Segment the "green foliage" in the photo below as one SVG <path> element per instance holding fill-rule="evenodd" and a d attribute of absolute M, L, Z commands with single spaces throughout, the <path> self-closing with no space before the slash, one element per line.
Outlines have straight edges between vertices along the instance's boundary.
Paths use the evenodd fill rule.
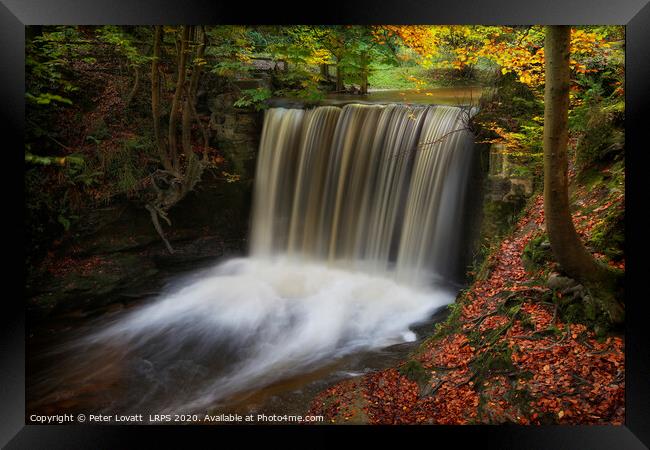
<path fill-rule="evenodd" d="M 580 138 L 576 151 L 576 158 L 578 163 L 582 169 L 592 164 L 598 164 L 621 158 L 623 157 L 624 140 L 624 130 L 616 125 L 617 117 L 622 114 L 622 101 L 618 104 L 610 105 L 610 108 L 605 108 L 598 104 L 592 104 L 590 108 L 579 118 L 587 123 L 583 125 L 584 131 Z"/>
<path fill-rule="evenodd" d="M 36 95 L 30 94 L 32 93 L 27 92 L 26 97 L 29 101 L 33 102 L 39 105 L 49 105 L 52 101 L 56 102 L 63 103 L 71 105 L 72 101 L 59 95 L 50 93 L 39 93 Z"/>
<path fill-rule="evenodd" d="M 110 138 L 111 134 L 107 124 L 105 120 L 100 119 L 94 127 L 86 137 L 86 141 L 91 141 L 97 144 L 101 143 L 104 140 Z"/>
<path fill-rule="evenodd" d="M 423 345 L 434 342 L 454 333 L 460 328 L 460 320 L 462 313 L 462 299 L 463 293 L 461 293 L 455 302 L 448 305 L 447 308 L 449 314 L 445 320 L 436 324 L 435 326 L 433 335 L 428 339 L 427 339 Z"/>
<path fill-rule="evenodd" d="M 106 26 L 97 27 L 95 34 L 99 42 L 102 42 L 112 46 L 117 54 L 123 56 L 132 66 L 139 66 L 150 62 L 151 58 L 140 51 L 136 41 L 137 37 L 126 32 L 123 27 L 108 25 Z M 143 27 L 138 29 L 139 34 L 144 34 L 140 37 L 149 38 L 149 33 L 145 31 L 147 29 Z"/>
<path fill-rule="evenodd" d="M 323 99 L 325 95 L 323 91 L 319 88 L 320 77 L 317 73 L 299 69 L 295 69 L 287 73 L 281 73 L 276 76 L 276 81 L 282 87 L 275 90 L 273 95 L 281 97 L 295 98 L 315 102 Z"/>
<path fill-rule="evenodd" d="M 66 161 L 64 175 L 67 181 L 67 183 L 73 186 L 81 185 L 83 187 L 88 187 L 99 183 L 99 177 L 103 174 L 97 170 L 93 170 L 93 168 L 87 164 L 84 156 L 79 154 L 70 154 L 65 159 Z"/>
<path fill-rule="evenodd" d="M 26 150 L 25 157 L 25 162 L 33 164 L 38 165 L 46 166 L 54 164 L 60 164 L 64 158 L 48 156 L 40 156 L 32 154 L 29 150 Z"/>
<path fill-rule="evenodd" d="M 603 254 L 612 261 L 620 261 L 624 256 L 625 231 L 624 212 L 623 208 L 609 208 L 605 214 L 604 218 L 596 224 L 592 230 L 590 238 L 587 244 L 597 252 Z"/>
<path fill-rule="evenodd" d="M 210 71 L 222 77 L 233 79 L 239 76 L 248 74 L 252 69 L 250 61 L 254 44 L 252 36 L 248 27 L 228 25 L 229 26 L 207 27 L 206 31 L 210 44 L 206 47 L 205 54 L 206 58 L 209 62 Z"/>
<path fill-rule="evenodd" d="M 54 133 L 55 128 L 52 124 L 57 112 L 72 105 L 74 95 L 79 91 L 79 87 L 73 82 L 70 67 L 70 59 L 90 49 L 90 41 L 83 39 L 75 27 L 62 27 L 43 27 L 40 33 L 35 36 L 28 35 L 25 48 L 25 92 L 26 106 L 25 117 L 28 124 L 25 134 L 25 141 L 27 145 L 38 149 L 38 153 L 44 157 L 49 153 L 49 142 L 40 142 L 43 137 L 51 137 Z M 32 156 L 26 154 L 26 159 L 36 161 Z"/>
<path fill-rule="evenodd" d="M 371 72 L 369 76 L 369 86 L 376 89 L 407 89 L 430 88 L 436 87 L 437 85 L 428 80 L 428 76 L 429 70 L 416 65 L 408 66 L 400 66 L 396 67 L 392 65 L 373 64 Z M 425 85 L 420 84 L 415 80 L 425 80 Z"/>
<path fill-rule="evenodd" d="M 240 98 L 236 100 L 233 104 L 236 107 L 241 108 L 245 108 L 252 107 L 256 110 L 260 110 L 264 109 L 268 106 L 266 102 L 272 95 L 271 89 L 265 88 L 259 87 L 259 88 L 243 90 Z"/>
<path fill-rule="evenodd" d="M 27 98 L 39 104 L 49 104 L 50 102 L 42 103 L 46 99 L 60 101 L 67 95 L 78 90 L 77 86 L 67 79 L 69 58 L 88 51 L 91 47 L 92 41 L 83 38 L 75 27 L 60 26 L 51 28 L 26 42 L 26 88 Z"/>
<path fill-rule="evenodd" d="M 624 123 L 625 103 L 623 94 L 624 76 L 624 60 L 621 52 L 620 60 L 615 56 L 620 54 L 615 51 L 612 57 L 605 61 L 598 62 L 599 70 L 592 74 L 585 74 L 578 76 L 575 82 L 578 93 L 576 97 L 577 104 L 570 112 L 569 121 L 571 134 L 579 141 L 576 150 L 576 160 L 580 169 L 584 170 L 588 167 L 622 159 L 624 143 Z"/>
<path fill-rule="evenodd" d="M 514 176 L 532 179 L 535 185 L 542 180 L 543 166 L 542 154 L 543 120 L 544 109 L 543 103 L 529 86 L 519 81 L 511 72 L 496 79 L 496 88 L 480 99 L 480 109 L 473 119 L 475 126 L 477 137 L 480 142 L 499 144 L 502 152 L 510 164 L 510 175 Z"/>
<path fill-rule="evenodd" d="M 587 295 L 584 297 L 567 295 L 563 297 L 556 292 L 553 301 L 558 306 L 558 316 L 562 322 L 583 324 L 595 331 L 597 335 L 601 336 L 611 329 L 611 321 L 607 314 L 602 308 L 594 295 L 601 295 L 601 293 L 587 291 Z M 558 335 L 561 331 L 562 330 L 558 330 Z"/>
<path fill-rule="evenodd" d="M 102 175 L 104 179 L 104 196 L 105 200 L 117 195 L 125 195 L 130 198 L 136 196 L 143 187 L 143 184 L 153 169 L 142 162 L 148 160 L 154 161 L 155 149 L 151 137 L 145 135 L 122 139 L 119 146 L 113 152 L 100 154 L 102 159 L 96 161 L 100 168 L 103 167 Z"/>
<path fill-rule="evenodd" d="M 42 157 L 34 155 L 28 152 L 25 157 L 29 165 L 25 175 L 25 187 L 30 196 L 26 204 L 26 216 L 28 225 L 27 234 L 31 239 L 36 248 L 42 247 L 46 238 L 57 230 L 68 231 L 70 227 L 78 217 L 79 204 L 78 191 L 81 187 L 88 187 L 97 182 L 98 173 L 92 173 L 88 171 L 88 166 L 83 155 L 71 154 L 65 157 Z M 56 184 L 52 182 L 54 176 L 63 180 Z M 43 174 L 42 169 L 47 169 L 50 171 Z"/>

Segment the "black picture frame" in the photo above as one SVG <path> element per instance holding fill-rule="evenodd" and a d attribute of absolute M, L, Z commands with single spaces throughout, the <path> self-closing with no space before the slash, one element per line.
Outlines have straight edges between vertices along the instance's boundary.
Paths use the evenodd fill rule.
<path fill-rule="evenodd" d="M 24 25 L 69 24 L 299 24 L 380 24 L 626 24 L 626 310 L 626 417 L 624 426 L 547 426 L 539 427 L 507 426 L 360 427 L 258 427 L 253 431 L 270 435 L 301 432 L 312 442 L 321 442 L 322 436 L 333 434 L 337 439 L 352 430 L 374 437 L 383 437 L 387 432 L 402 434 L 401 438 L 430 437 L 434 446 L 441 439 L 451 439 L 455 445 L 470 443 L 483 447 L 506 448 L 636 449 L 650 446 L 650 343 L 646 312 L 647 296 L 644 287 L 647 235 L 644 218 L 647 187 L 644 181 L 646 142 L 647 103 L 650 97 L 650 0 L 495 0 L 480 2 L 465 0 L 437 3 L 414 0 L 372 0 L 319 3 L 311 10 L 304 4 L 255 3 L 191 0 L 0 0 L 0 40 L 2 51 L 0 78 L 2 121 L 10 130 L 4 138 L 3 204 L 10 199 L 15 203 L 15 214 L 3 208 L 5 223 L 21 215 L 25 204 L 21 195 L 15 195 L 16 186 L 23 186 L 20 164 L 24 164 L 22 152 L 24 109 Z M 243 426 L 183 427 L 60 425 L 25 425 L 25 316 L 23 296 L 6 294 L 0 312 L 4 322 L 0 332 L 2 367 L 0 371 L 0 445 L 10 448 L 128 448 L 145 432 L 148 448 L 156 441 L 179 439 L 187 445 L 190 434 L 205 434 L 212 444 L 222 443 L 236 432 L 242 440 L 253 437 L 252 428 Z M 22 254 L 12 258 L 3 270 L 8 282 L 24 288 L 24 268 L 16 261 Z M 15 229 L 5 232 L 5 243 L 23 234 L 22 224 L 18 223 Z M 7 137 L 13 137 L 13 145 L 8 144 Z"/>

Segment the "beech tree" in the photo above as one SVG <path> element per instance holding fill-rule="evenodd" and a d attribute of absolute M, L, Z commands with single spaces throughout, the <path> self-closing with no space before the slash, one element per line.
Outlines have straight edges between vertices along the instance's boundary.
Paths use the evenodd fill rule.
<path fill-rule="evenodd" d="M 594 258 L 583 245 L 575 229 L 569 207 L 568 186 L 568 158 L 567 154 L 570 75 L 570 53 L 571 31 L 570 26 L 547 26 L 545 40 L 545 78 L 544 101 L 545 106 L 543 140 L 544 156 L 544 209 L 546 226 L 553 253 L 556 259 L 566 273 L 591 288 L 593 294 L 614 323 L 623 322 L 624 309 L 610 293 L 614 287 L 617 278 L 614 272 Z"/>

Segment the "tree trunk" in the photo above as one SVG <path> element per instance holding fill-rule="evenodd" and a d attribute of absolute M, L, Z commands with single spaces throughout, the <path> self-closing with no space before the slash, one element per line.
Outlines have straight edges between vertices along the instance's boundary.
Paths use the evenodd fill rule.
<path fill-rule="evenodd" d="M 134 65 L 134 83 L 132 88 L 128 95 L 126 100 L 125 103 L 126 108 L 128 108 L 129 107 L 137 92 L 139 88 L 140 84 L 140 67 L 136 65 L 135 67 Z"/>
<path fill-rule="evenodd" d="M 605 266 L 594 259 L 581 242 L 574 226 L 569 208 L 568 187 L 568 158 L 567 154 L 568 134 L 568 119 L 570 76 L 570 26 L 547 26 L 545 40 L 545 107 L 543 140 L 544 152 L 544 207 L 546 227 L 553 253 L 564 271 L 570 276 L 584 283 L 612 287 L 615 275 Z M 623 309 L 614 303 L 603 306 L 615 323 L 622 320 Z"/>
<path fill-rule="evenodd" d="M 153 122 L 154 136 L 161 162 L 165 170 L 172 171 L 172 165 L 163 141 L 160 128 L 160 78 L 159 67 L 161 51 L 162 30 L 162 26 L 155 26 L 154 39 L 151 79 L 151 95 Z"/>
<path fill-rule="evenodd" d="M 191 74 L 183 108 L 182 135 L 182 148 L 187 158 L 193 150 L 191 144 L 191 125 L 192 119 L 196 120 L 197 125 L 201 132 L 203 137 L 203 161 L 207 159 L 208 136 L 206 131 L 201 122 L 196 110 L 196 95 L 202 70 L 202 66 L 199 62 L 203 60 L 206 44 L 206 37 L 205 32 L 198 27 L 193 27 L 192 34 L 192 41 L 197 45 L 197 49 L 193 59 L 197 62 L 192 67 Z"/>
<path fill-rule="evenodd" d="M 337 63 L 336 68 L 336 90 L 337 92 L 341 92 L 345 90 L 344 82 L 343 77 L 342 70 L 340 66 L 341 65 Z"/>
<path fill-rule="evenodd" d="M 177 133 L 178 113 L 182 95 L 184 89 L 186 74 L 187 50 L 190 26 L 183 26 L 179 51 L 178 75 L 176 83 L 176 87 L 170 110 L 169 125 L 168 136 L 169 134 L 169 148 L 173 167 L 179 167 L 177 143 Z"/>
<path fill-rule="evenodd" d="M 329 82 L 329 75 L 328 64 L 321 64 L 320 67 L 320 73 L 323 80 L 327 82 L 328 80 Z"/>
<path fill-rule="evenodd" d="M 192 69 L 192 73 L 190 77 L 189 86 L 186 90 L 185 99 L 182 110 L 181 135 L 181 144 L 182 150 L 186 157 L 188 157 L 192 151 L 191 138 L 191 126 L 192 118 L 191 105 L 193 101 L 193 91 L 195 80 L 198 84 L 198 67 L 194 66 Z M 188 26 L 189 30 L 189 37 L 192 41 L 196 41 L 196 27 L 192 26 Z"/>
<path fill-rule="evenodd" d="M 360 93 L 364 95 L 368 93 L 368 62 L 367 53 L 363 52 L 361 55 L 361 72 Z"/>

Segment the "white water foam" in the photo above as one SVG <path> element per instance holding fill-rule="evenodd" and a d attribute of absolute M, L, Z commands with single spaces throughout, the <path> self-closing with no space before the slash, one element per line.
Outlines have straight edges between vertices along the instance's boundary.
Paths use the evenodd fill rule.
<path fill-rule="evenodd" d="M 154 365 L 182 359 L 199 365 L 216 352 L 232 350 L 237 356 L 218 377 L 205 379 L 189 390 L 180 403 L 175 398 L 162 408 L 167 411 L 200 410 L 243 390 L 260 387 L 284 377 L 317 367 L 334 358 L 361 350 L 376 349 L 416 338 L 408 326 L 428 319 L 435 310 L 453 300 L 454 291 L 444 289 L 430 290 L 416 289 L 401 285 L 387 277 L 351 272 L 312 263 L 301 263 L 281 258 L 265 259 L 242 258 L 228 261 L 203 274 L 201 278 L 150 304 L 140 308 L 103 330 L 87 338 L 86 346 L 107 342 L 125 349 L 132 355 L 145 354 Z"/>

